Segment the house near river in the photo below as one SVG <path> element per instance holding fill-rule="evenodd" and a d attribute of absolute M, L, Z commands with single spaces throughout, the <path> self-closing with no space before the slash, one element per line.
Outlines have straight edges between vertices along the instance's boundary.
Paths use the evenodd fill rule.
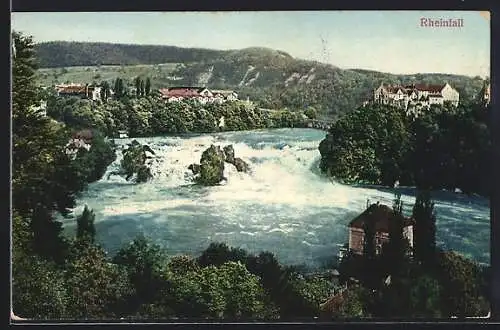
<path fill-rule="evenodd" d="M 375 223 L 375 229 L 376 233 L 374 238 L 375 242 L 376 254 L 380 254 L 382 250 L 382 246 L 389 241 L 389 234 L 390 222 L 394 215 L 392 208 L 382 204 L 378 203 L 369 206 L 365 211 L 355 218 L 349 223 L 349 239 L 348 250 L 355 254 L 362 255 L 364 246 L 365 236 L 364 228 L 365 224 L 370 221 Z M 414 219 L 401 215 L 397 215 L 403 223 L 403 236 L 409 241 L 410 247 L 413 247 L 413 235 Z"/>

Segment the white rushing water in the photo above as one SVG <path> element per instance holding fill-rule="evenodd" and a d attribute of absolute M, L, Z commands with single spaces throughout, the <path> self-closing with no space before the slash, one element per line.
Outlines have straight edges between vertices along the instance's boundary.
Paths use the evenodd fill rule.
<path fill-rule="evenodd" d="M 146 143 L 155 151 L 156 157 L 151 160 L 154 178 L 151 182 L 135 185 L 118 176 L 104 177 L 98 182 L 93 183 L 79 201 L 74 213 L 79 215 L 85 203 L 95 211 L 97 239 L 112 254 L 141 233 L 173 254 L 199 255 L 211 242 L 225 242 L 229 245 L 244 248 L 251 252 L 269 251 L 274 253 L 282 263 L 320 267 L 333 261 L 339 246 L 347 241 L 349 221 L 364 210 L 368 199 L 391 205 L 394 194 L 394 189 L 352 187 L 339 184 L 321 176 L 317 168 L 320 156 L 317 146 L 326 133 L 310 129 L 278 129 L 212 134 L 187 137 L 161 137 L 136 139 L 142 143 Z M 487 199 L 446 192 L 434 192 L 437 213 L 438 244 L 445 249 L 453 249 L 480 262 L 489 263 L 489 203 Z M 226 182 L 216 187 L 202 187 L 192 184 L 192 175 L 187 168 L 191 163 L 199 163 L 202 152 L 212 144 L 223 146 L 233 144 L 236 156 L 246 161 L 251 166 L 251 173 L 238 173 L 230 163 L 225 165 Z M 398 188 L 409 211 L 415 200 L 413 188 Z M 75 220 L 65 220 L 67 233 L 74 234 Z M 122 153 L 118 151 L 118 160 L 108 168 L 108 173 L 118 168 Z M 117 145 L 124 145 L 132 139 L 117 140 Z"/>

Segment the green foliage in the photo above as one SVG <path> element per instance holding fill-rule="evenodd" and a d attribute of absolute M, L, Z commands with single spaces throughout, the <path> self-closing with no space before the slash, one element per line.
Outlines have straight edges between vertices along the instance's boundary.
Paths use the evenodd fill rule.
<path fill-rule="evenodd" d="M 322 157 L 320 164 L 321 170 L 339 180 L 349 183 L 360 183 L 379 184 L 391 186 L 397 180 L 403 185 L 415 185 L 422 189 L 460 188 L 465 192 L 475 192 L 487 195 L 492 190 L 487 178 L 490 168 L 487 156 L 491 151 L 491 139 L 488 124 L 488 114 L 491 110 L 475 104 L 461 104 L 457 109 L 433 107 L 415 119 L 406 116 L 403 110 L 385 106 L 373 105 L 363 107 L 343 117 L 333 125 L 328 135 L 320 144 L 319 149 Z"/>
<path fill-rule="evenodd" d="M 444 316 L 441 313 L 441 292 L 442 288 L 439 282 L 434 278 L 428 275 L 424 275 L 412 280 L 410 288 L 410 309 L 412 317 L 431 318 L 440 318 Z"/>
<path fill-rule="evenodd" d="M 149 96 L 151 91 L 151 81 L 149 77 L 147 77 L 145 85 L 145 96 Z"/>
<path fill-rule="evenodd" d="M 153 64 L 159 64 L 171 62 L 176 62 L 180 59 L 184 62 L 189 62 L 207 60 L 219 55 L 220 51 L 191 48 L 182 48 L 171 46 L 149 46 L 127 45 L 120 45 L 101 43 L 73 42 L 63 42 L 55 41 L 53 42 L 45 42 L 37 44 L 36 50 L 41 62 L 42 67 L 86 66 L 103 65 L 125 65 L 146 63 Z"/>
<path fill-rule="evenodd" d="M 96 232 L 94 224 L 95 218 L 95 213 L 91 210 L 86 205 L 81 215 L 77 217 L 76 221 L 77 223 L 77 231 L 76 236 L 78 239 L 87 241 L 94 244 Z"/>
<path fill-rule="evenodd" d="M 304 306 L 308 309 L 309 315 L 306 316 L 316 316 L 320 314 L 320 304 L 324 303 L 330 296 L 333 291 L 333 283 L 329 280 L 322 278 L 317 277 L 307 278 L 300 277 L 295 277 L 290 280 L 290 284 L 293 289 L 300 298 L 304 302 Z"/>
<path fill-rule="evenodd" d="M 168 262 L 167 266 L 169 270 L 175 273 L 180 275 L 185 274 L 191 272 L 197 272 L 201 269 L 197 261 L 197 260 L 191 257 L 183 255 L 178 255 L 180 256 L 175 256 L 171 258 Z"/>
<path fill-rule="evenodd" d="M 358 286 L 354 286 L 348 288 L 342 295 L 343 299 L 339 309 L 334 312 L 332 316 L 335 318 L 359 318 L 364 316 L 365 312 L 364 310 L 366 297 L 366 293 L 363 287 Z"/>
<path fill-rule="evenodd" d="M 472 103 L 459 105 L 458 109 L 450 110 L 435 107 L 419 118 L 413 123 L 411 132 L 416 136 L 415 150 L 411 161 L 414 165 L 415 184 L 425 189 L 436 189 L 441 188 L 452 189 L 459 188 L 466 193 L 474 192 L 487 196 L 492 192 L 488 173 L 491 171 L 490 158 L 492 147 L 490 120 L 491 108 Z"/>
<path fill-rule="evenodd" d="M 31 108 L 39 99 L 38 91 L 33 78 L 36 67 L 35 63 L 32 39 L 15 32 L 11 35 L 16 45 L 16 54 L 13 60 L 13 88 L 12 93 L 13 99 L 12 118 L 13 130 L 12 207 L 23 219 L 27 219 L 32 233 L 32 248 L 40 255 L 61 262 L 64 258 L 65 243 L 61 235 L 62 228 L 60 223 L 54 220 L 53 215 L 54 210 L 66 215 L 74 205 L 76 195 L 86 187 L 86 178 L 78 169 L 77 165 L 66 152 L 65 148 L 71 133 L 58 123 L 35 112 Z"/>
<path fill-rule="evenodd" d="M 416 221 L 413 229 L 414 235 L 414 245 L 415 257 L 420 261 L 427 264 L 432 263 L 436 252 L 436 240 L 435 236 L 436 232 L 436 216 L 434 210 L 434 204 L 430 198 L 430 193 L 427 191 L 421 191 L 417 196 L 415 204 L 413 208 L 413 219 Z"/>
<path fill-rule="evenodd" d="M 228 246 L 224 243 L 212 242 L 202 253 L 197 259 L 197 263 L 202 267 L 206 267 L 210 265 L 219 266 L 229 261 L 246 263 L 248 255 L 245 250 Z"/>
<path fill-rule="evenodd" d="M 141 79 L 140 84 L 140 93 L 138 94 L 142 97 L 145 96 L 145 89 L 144 80 Z"/>
<path fill-rule="evenodd" d="M 437 275 L 443 287 L 441 296 L 442 300 L 441 304 L 443 315 L 447 317 L 456 316 L 460 318 L 471 316 L 484 316 L 488 314 L 489 308 L 486 298 L 481 290 L 482 278 L 483 274 L 477 264 L 454 252 L 439 252 L 437 258 Z"/>
<path fill-rule="evenodd" d="M 319 304 L 325 297 L 330 287 L 328 282 L 321 279 L 307 279 L 299 278 L 292 268 L 285 267 L 281 265 L 272 253 L 266 252 L 262 252 L 257 256 L 248 254 L 246 251 L 236 248 L 231 248 L 223 243 L 212 243 L 202 254 L 198 260 L 199 264 L 204 267 L 211 265 L 220 265 L 228 261 L 235 262 L 239 262 L 244 263 L 249 272 L 259 277 L 263 287 L 267 292 L 272 303 L 277 309 L 281 318 L 313 317 L 318 315 L 319 311 Z"/>
<path fill-rule="evenodd" d="M 54 263 L 43 259 L 34 255 L 24 255 L 14 259 L 12 266 L 12 286 L 13 310 L 15 315 L 23 318 L 27 318 L 45 320 L 49 319 L 56 320 L 63 318 L 67 315 L 67 305 L 69 297 L 66 291 L 67 287 L 61 272 Z"/>
<path fill-rule="evenodd" d="M 127 86 L 124 83 L 123 79 L 121 78 L 116 78 L 114 85 L 114 89 L 115 97 L 118 99 L 120 99 L 126 96 L 127 94 L 127 89 L 126 91 Z"/>
<path fill-rule="evenodd" d="M 327 136 L 320 144 L 319 149 L 322 156 L 320 166 L 323 171 L 329 173 L 338 179 L 349 183 L 356 182 L 366 182 L 378 184 L 391 185 L 399 178 L 404 184 L 405 174 L 403 169 L 410 150 L 410 137 L 407 133 L 408 121 L 403 111 L 384 106 L 373 106 L 360 108 L 339 120 L 331 128 Z"/>
<path fill-rule="evenodd" d="M 130 294 L 131 290 L 127 280 L 127 275 L 123 268 L 118 267 L 107 260 L 104 252 L 100 247 L 84 242 L 79 241 L 74 247 L 75 251 L 65 268 L 64 274 L 66 279 L 65 283 L 68 293 L 67 312 L 72 318 L 79 319 L 92 319 L 96 320 L 118 317 L 126 298 Z"/>
<path fill-rule="evenodd" d="M 310 119 L 317 119 L 317 112 L 315 108 L 313 107 L 308 107 L 304 112 L 305 115 Z"/>
<path fill-rule="evenodd" d="M 140 77 L 136 77 L 134 81 L 135 87 L 135 91 L 137 99 L 138 98 L 142 95 L 140 95 L 141 93 L 141 81 Z"/>
<path fill-rule="evenodd" d="M 100 133 L 94 130 L 91 145 L 89 151 L 83 148 L 79 149 L 77 156 L 74 161 L 77 168 L 81 176 L 85 177 L 87 183 L 91 183 L 100 180 L 104 175 L 109 165 L 116 160 L 116 156 L 115 149 L 111 142 L 104 139 Z"/>
<path fill-rule="evenodd" d="M 197 102 L 190 101 L 166 103 L 158 97 L 151 94 L 148 96 L 129 99 L 121 96 L 116 100 L 107 99 L 103 104 L 76 98 L 51 97 L 48 102 L 47 113 L 50 117 L 63 122 L 71 127 L 80 129 L 87 128 L 95 128 L 109 136 L 117 136 L 119 130 L 127 130 L 130 137 L 151 136 L 194 132 L 201 133 L 220 131 L 245 130 L 262 128 L 297 127 L 305 127 L 305 121 L 300 112 L 279 111 L 269 112 L 261 111 L 250 105 L 236 101 L 226 102 L 222 104 L 201 104 Z M 219 122 L 223 117 L 225 123 L 224 127 L 219 127 Z"/>
<path fill-rule="evenodd" d="M 129 245 L 121 249 L 113 258 L 113 263 L 124 266 L 127 270 L 129 279 L 135 291 L 134 295 L 129 302 L 129 306 L 133 310 L 137 308 L 142 304 L 150 303 L 156 299 L 161 292 L 165 284 L 161 277 L 162 272 L 166 264 L 166 256 L 164 251 L 157 245 L 153 244 L 144 237 L 140 236 Z"/>
<path fill-rule="evenodd" d="M 265 292 L 261 286 L 258 277 L 249 273 L 242 263 L 228 262 L 218 266 L 208 266 L 196 272 L 169 273 L 169 280 L 170 284 L 169 296 L 173 300 L 172 304 L 177 315 L 181 317 L 192 317 L 228 319 L 266 319 L 273 316 L 272 311 L 269 307 Z"/>

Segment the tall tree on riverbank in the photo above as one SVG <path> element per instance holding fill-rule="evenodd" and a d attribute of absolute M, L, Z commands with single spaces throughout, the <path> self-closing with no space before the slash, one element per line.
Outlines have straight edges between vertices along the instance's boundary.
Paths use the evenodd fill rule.
<path fill-rule="evenodd" d="M 16 47 L 16 53 L 12 63 L 12 142 L 12 208 L 18 212 L 20 217 L 29 223 L 29 227 L 33 234 L 34 251 L 46 257 L 62 260 L 63 241 L 61 224 L 53 219 L 53 212 L 58 211 L 64 214 L 68 213 L 70 208 L 74 206 L 75 196 L 85 184 L 65 150 L 65 146 L 68 140 L 68 134 L 59 124 L 40 114 L 31 108 L 39 102 L 39 90 L 35 83 L 36 60 L 34 55 L 34 44 L 32 38 L 13 31 L 12 37 Z"/>
<path fill-rule="evenodd" d="M 144 80 L 141 79 L 140 82 L 140 96 L 143 97 L 145 96 L 145 87 Z"/>
<path fill-rule="evenodd" d="M 110 93 L 110 87 L 108 82 L 106 81 L 105 81 L 100 85 L 102 86 L 101 97 L 101 98 L 103 102 L 106 102 L 109 97 Z"/>
<path fill-rule="evenodd" d="M 393 205 L 393 212 L 389 220 L 389 240 L 384 249 L 384 257 L 386 268 L 393 277 L 398 276 L 402 270 L 408 246 L 408 242 L 404 236 L 404 226 L 403 203 L 401 200 L 401 194 L 397 193 Z"/>
<path fill-rule="evenodd" d="M 138 99 L 141 95 L 141 81 L 142 81 L 140 77 L 138 76 L 137 76 L 134 81 L 135 85 L 136 92 L 136 96 Z"/>
<path fill-rule="evenodd" d="M 431 200 L 429 191 L 425 190 L 418 193 L 416 201 L 413 210 L 413 217 L 415 221 L 414 230 L 414 245 L 415 257 L 421 262 L 428 263 L 433 261 L 436 251 L 436 216 L 434 210 L 434 204 Z"/>
<path fill-rule="evenodd" d="M 86 205 L 83 212 L 77 219 L 77 238 L 83 240 L 87 241 L 94 244 L 96 232 L 94 224 L 95 219 L 95 215 L 92 210 L 91 211 Z"/>
<path fill-rule="evenodd" d="M 119 99 L 124 96 L 125 96 L 125 88 L 123 80 L 120 78 L 116 78 L 114 85 L 115 95 L 117 99 Z"/>
<path fill-rule="evenodd" d="M 147 77 L 145 85 L 145 95 L 148 96 L 150 95 L 151 89 L 151 81 L 149 77 Z"/>

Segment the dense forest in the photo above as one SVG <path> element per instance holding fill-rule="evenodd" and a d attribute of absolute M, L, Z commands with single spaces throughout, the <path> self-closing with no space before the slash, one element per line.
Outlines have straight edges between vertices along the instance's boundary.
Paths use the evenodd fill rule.
<path fill-rule="evenodd" d="M 35 45 L 35 49 L 42 68 L 51 67 L 82 66 L 111 65 L 157 64 L 173 62 L 198 62 L 206 60 L 212 60 L 220 57 L 222 51 L 206 49 L 186 48 L 170 46 L 141 45 L 101 43 L 53 41 L 55 42 L 46 42 Z"/>
<path fill-rule="evenodd" d="M 490 184 L 491 172 L 492 139 L 491 130 L 491 107 L 476 102 L 461 104 L 456 108 L 435 106 L 423 112 L 416 118 L 409 116 L 402 110 L 388 106 L 373 105 L 361 107 L 345 116 L 334 124 L 320 146 L 322 171 L 344 182 L 378 184 L 392 186 L 397 180 L 401 185 L 412 186 L 427 189 L 459 189 L 467 193 L 477 193 L 489 197 L 493 189 Z"/>
<path fill-rule="evenodd" d="M 36 48 L 41 68 L 51 68 L 42 70 L 37 76 L 41 84 L 50 85 L 67 81 L 84 83 L 102 79 L 113 80 L 120 76 L 130 76 L 131 81 L 136 75 L 151 76 L 154 89 L 171 86 L 204 86 L 215 89 L 233 89 L 238 91 L 241 99 L 251 98 L 259 107 L 278 109 L 304 110 L 309 107 L 314 107 L 322 117 L 334 119 L 355 108 L 371 97 L 372 91 L 383 82 L 394 84 L 429 83 L 437 84 L 447 82 L 459 91 L 461 100 L 469 101 L 475 98 L 485 83 L 481 78 L 447 74 L 437 74 L 429 73 L 406 75 L 399 75 L 374 71 L 341 69 L 332 65 L 294 58 L 288 54 L 281 51 L 257 47 L 228 51 L 178 48 L 169 46 L 152 46 L 97 43 L 51 42 L 37 44 Z"/>
<path fill-rule="evenodd" d="M 109 256 L 96 240 L 95 215 L 87 208 L 77 216 L 70 213 L 78 197 L 90 183 L 100 179 L 108 166 L 116 157 L 113 143 L 103 136 L 127 125 L 138 136 L 149 133 L 152 126 L 169 123 L 164 132 L 179 132 L 178 122 L 167 120 L 145 125 L 143 119 L 159 115 L 149 113 L 156 110 L 148 96 L 113 101 L 112 106 L 105 102 L 95 109 L 84 101 L 74 99 L 64 100 L 53 99 L 48 110 L 51 116 L 44 116 L 34 109 L 44 93 L 33 80 L 36 71 L 34 45 L 31 37 L 14 32 L 12 36 L 17 51 L 12 58 L 12 157 L 12 310 L 18 317 L 59 320 L 149 319 L 284 320 L 300 318 L 307 321 L 365 317 L 440 317 L 482 315 L 488 313 L 489 287 L 489 268 L 483 268 L 453 252 L 437 250 L 435 246 L 435 214 L 432 203 L 425 191 L 418 197 L 413 213 L 416 220 L 415 249 L 411 254 L 402 236 L 401 203 L 399 196 L 395 200 L 390 242 L 379 256 L 374 253 L 373 246 L 367 243 L 362 256 L 348 255 L 339 266 L 340 277 L 337 282 L 325 277 L 305 276 L 295 267 L 281 265 L 271 252 L 252 255 L 243 250 L 214 242 L 199 256 L 174 256 L 140 236 L 125 246 L 115 255 Z M 71 138 L 83 129 L 92 131 L 91 148 L 71 149 Z M 73 219 L 78 225 L 73 237 L 62 236 L 62 223 L 56 220 L 57 213 Z M 252 114 L 238 104 L 228 104 L 227 108 L 213 109 L 231 117 L 223 111 L 238 112 L 235 117 Z M 340 291 L 343 298 L 335 310 L 325 309 L 322 303 Z M 233 129 L 246 129 L 258 119 L 243 119 L 233 124 Z M 168 112 L 184 112 L 188 114 L 198 111 L 186 104 L 187 109 L 168 109 Z M 366 225 L 365 232 L 371 236 L 374 229 Z M 290 112 L 278 112 L 279 119 Z M 199 123 L 199 119 L 186 122 Z"/>
<path fill-rule="evenodd" d="M 57 120 L 76 128 L 83 128 L 92 127 L 111 137 L 117 136 L 119 131 L 123 130 L 127 131 L 130 137 L 139 137 L 189 133 L 205 133 L 270 128 L 295 127 L 306 127 L 307 116 L 302 112 L 278 111 L 262 111 L 239 101 L 217 104 L 209 104 L 203 105 L 196 102 L 183 102 L 167 103 L 154 96 L 135 97 L 131 98 L 125 97 L 100 103 L 76 97 L 66 98 L 54 96 L 49 98 L 47 108 L 47 115 Z M 312 112 L 307 112 L 310 116 Z"/>

